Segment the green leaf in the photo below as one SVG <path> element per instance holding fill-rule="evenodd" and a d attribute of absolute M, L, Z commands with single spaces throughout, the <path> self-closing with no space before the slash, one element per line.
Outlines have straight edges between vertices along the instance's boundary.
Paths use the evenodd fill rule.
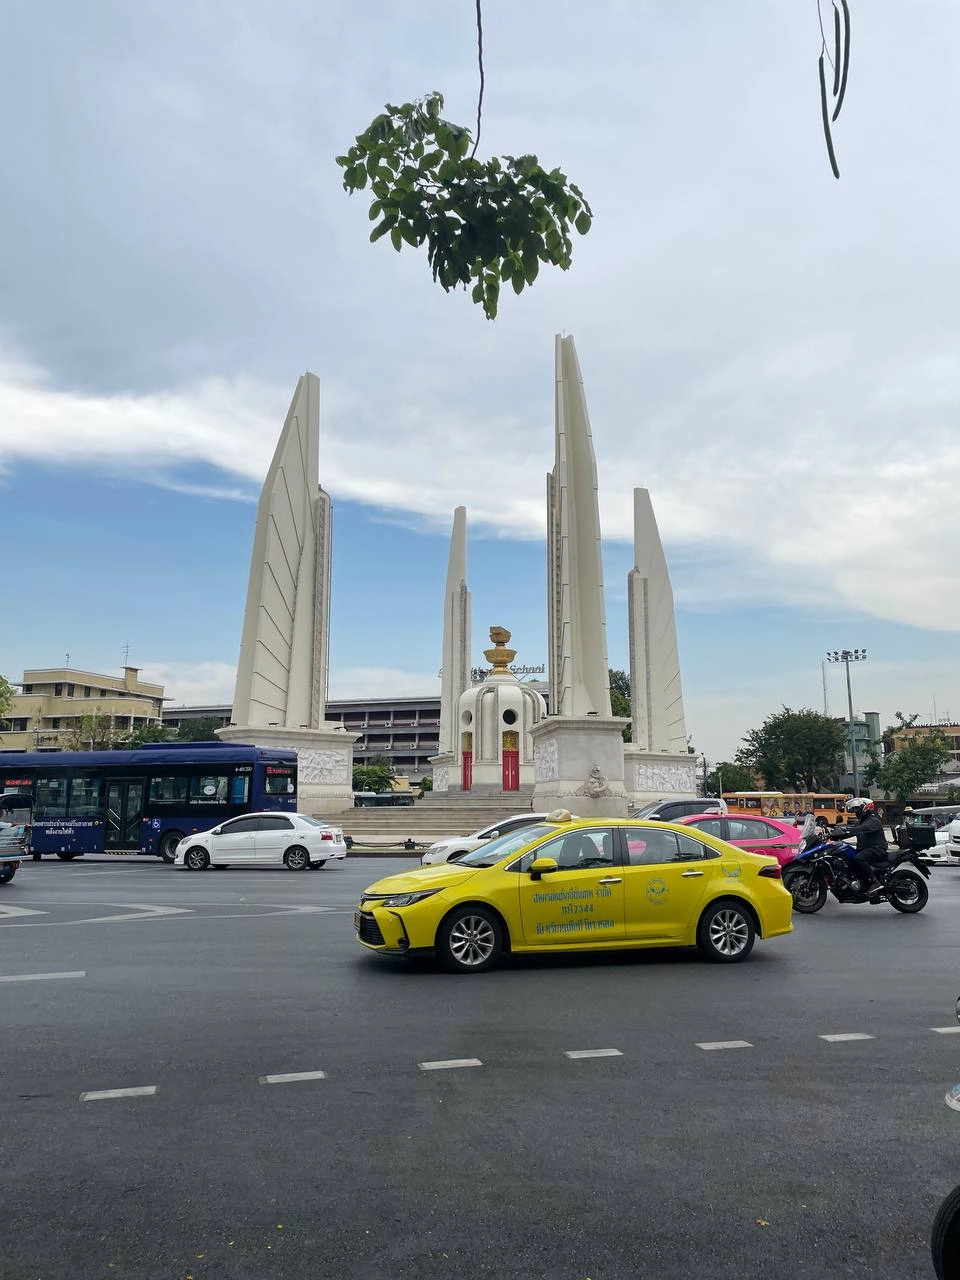
<path fill-rule="evenodd" d="M 401 249 L 402 243 L 402 238 L 398 227 L 394 226 L 391 230 L 391 240 L 394 247 L 398 252 Z"/>
<path fill-rule="evenodd" d="M 586 235 L 590 230 L 592 223 L 591 217 L 586 212 L 582 212 L 577 216 L 574 224 L 577 232 L 581 235 Z"/>
<path fill-rule="evenodd" d="M 374 200 L 371 204 L 368 213 L 368 217 L 370 221 L 375 221 L 380 215 L 382 208 L 382 202 L 379 200 Z"/>
<path fill-rule="evenodd" d="M 371 242 L 375 242 L 378 240 L 394 227 L 396 223 L 396 215 L 387 215 L 371 232 L 369 237 Z"/>

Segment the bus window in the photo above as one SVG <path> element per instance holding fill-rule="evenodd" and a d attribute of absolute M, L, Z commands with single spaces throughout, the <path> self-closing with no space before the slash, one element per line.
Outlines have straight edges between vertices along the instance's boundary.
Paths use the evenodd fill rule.
<path fill-rule="evenodd" d="M 187 792 L 188 780 L 186 776 L 163 776 L 159 777 L 150 777 L 149 800 L 155 803 L 184 803 L 187 798 Z"/>
<path fill-rule="evenodd" d="M 249 802 L 250 780 L 250 774 L 234 776 L 230 781 L 230 803 L 234 805 L 245 805 Z"/>
<path fill-rule="evenodd" d="M 189 796 L 189 802 L 193 805 L 211 805 L 227 803 L 229 778 L 225 773 L 216 775 L 207 774 L 190 777 Z"/>
<path fill-rule="evenodd" d="M 67 779 L 64 775 L 55 777 L 39 777 L 37 781 L 36 798 L 34 812 L 35 818 L 66 818 L 67 790 Z"/>
<path fill-rule="evenodd" d="M 291 794 L 295 791 L 294 778 L 294 773 L 292 769 L 267 766 L 265 770 L 264 788 L 266 795 L 284 795 Z"/>
<path fill-rule="evenodd" d="M 100 777 L 78 775 L 73 777 L 71 784 L 69 806 L 69 817 L 96 817 L 100 814 L 101 801 L 102 781 Z"/>

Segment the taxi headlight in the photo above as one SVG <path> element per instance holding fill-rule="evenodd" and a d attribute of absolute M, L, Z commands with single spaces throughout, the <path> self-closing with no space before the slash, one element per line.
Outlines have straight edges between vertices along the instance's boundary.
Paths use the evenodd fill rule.
<path fill-rule="evenodd" d="M 403 907 L 415 904 L 439 892 L 439 888 L 431 889 L 390 896 L 381 899 L 379 905 L 385 907 Z"/>

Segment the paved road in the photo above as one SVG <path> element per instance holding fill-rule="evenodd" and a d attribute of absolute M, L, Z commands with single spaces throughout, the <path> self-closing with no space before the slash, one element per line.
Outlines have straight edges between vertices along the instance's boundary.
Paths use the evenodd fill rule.
<path fill-rule="evenodd" d="M 4 1280 L 160 1280 L 479 1277 L 614 1280 L 629 1277 L 866 1277 L 901 1280 L 932 1276 L 925 1239 L 939 1199 L 960 1179 L 960 1114 L 944 1106 L 944 1093 L 960 1079 L 960 1035 L 947 1033 L 960 983 L 960 871 L 935 870 L 930 906 L 915 918 L 888 908 L 826 908 L 787 938 L 759 946 L 748 965 L 720 969 L 681 952 L 513 960 L 491 974 L 465 977 L 368 956 L 353 941 L 351 915 L 359 887 L 408 863 L 366 859 L 308 874 L 253 870 L 191 875 L 155 863 L 111 861 L 28 864 L 0 894 L 0 1135 L 0 1277 Z M 428 1067 L 463 1059 L 480 1065 Z"/>

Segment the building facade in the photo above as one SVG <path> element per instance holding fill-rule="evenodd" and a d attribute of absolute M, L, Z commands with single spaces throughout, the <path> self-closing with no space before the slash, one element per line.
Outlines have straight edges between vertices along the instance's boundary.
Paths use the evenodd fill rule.
<path fill-rule="evenodd" d="M 165 687 L 140 681 L 138 668 L 126 666 L 121 677 L 69 668 L 34 669 L 25 670 L 9 714 L 0 724 L 0 751 L 84 750 L 108 745 L 138 728 L 161 723 Z"/>

